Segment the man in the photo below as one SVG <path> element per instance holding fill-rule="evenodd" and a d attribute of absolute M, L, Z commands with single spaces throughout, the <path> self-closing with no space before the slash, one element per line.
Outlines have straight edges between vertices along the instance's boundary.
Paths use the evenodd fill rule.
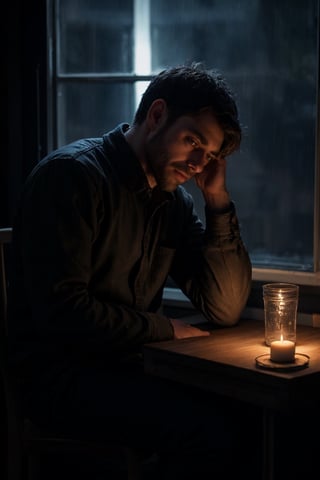
<path fill-rule="evenodd" d="M 215 325 L 229 327 L 237 323 L 250 291 L 251 266 L 248 254 L 241 238 L 235 208 L 226 187 L 226 157 L 240 147 L 241 131 L 236 104 L 228 87 L 220 76 L 205 70 L 200 64 L 166 69 L 153 79 L 143 96 L 132 125 L 122 124 L 101 138 L 83 139 L 55 151 L 40 162 L 27 179 L 14 228 L 15 270 L 12 286 L 14 301 L 11 306 L 11 360 L 24 379 L 25 404 L 28 414 L 36 421 L 49 423 L 60 429 L 104 438 L 117 435 L 129 445 L 159 453 L 162 479 L 196 478 L 204 478 L 211 468 L 216 472 L 220 471 L 219 460 L 231 447 L 230 419 L 233 415 L 227 402 L 145 375 L 141 359 L 143 345 L 148 342 L 204 335 L 208 332 L 161 314 L 162 293 L 169 275 L 207 320 Z M 195 211 L 192 198 L 181 185 L 193 177 L 205 200 L 206 227 L 202 224 Z"/>

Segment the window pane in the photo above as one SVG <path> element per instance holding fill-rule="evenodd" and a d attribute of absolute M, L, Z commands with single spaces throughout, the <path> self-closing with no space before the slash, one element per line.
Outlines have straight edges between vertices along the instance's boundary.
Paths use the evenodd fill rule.
<path fill-rule="evenodd" d="M 152 0 L 151 5 L 152 69 L 156 72 L 168 65 L 194 60 L 205 62 L 207 66 L 221 71 L 237 94 L 241 120 L 244 127 L 244 136 L 241 152 L 229 158 L 228 184 L 239 213 L 244 238 L 254 264 L 272 267 L 313 270 L 313 219 L 316 109 L 317 35 L 317 0 L 286 0 L 252 1 L 232 0 L 217 1 L 203 0 L 186 0 L 175 2 L 168 0 Z M 199 204 L 203 204 L 201 195 L 191 184 L 190 187 Z"/>
<path fill-rule="evenodd" d="M 118 123 L 125 122 L 131 122 L 134 111 L 134 85 L 127 83 L 79 83 L 72 82 L 65 83 L 60 86 L 58 98 L 58 144 L 62 145 L 83 137 L 97 137 L 102 135 L 107 131 L 115 127 Z"/>
<path fill-rule="evenodd" d="M 313 267 L 313 250 L 315 161 L 317 58 L 317 0 L 245 0 L 181 0 L 174 2 L 170 0 L 111 0 L 66 0 L 57 2 L 59 24 L 57 64 L 63 73 L 133 73 L 134 60 L 142 56 L 142 49 L 134 41 L 134 17 L 140 30 L 148 38 L 149 25 L 144 29 L 144 23 L 150 14 L 151 67 L 154 73 L 168 66 L 187 61 L 203 61 L 207 66 L 220 70 L 236 92 L 244 134 L 241 151 L 229 158 L 228 185 L 238 211 L 244 238 L 254 265 L 311 271 Z M 79 137 L 99 135 L 122 121 L 132 122 L 136 99 L 140 99 L 141 91 L 135 88 L 136 83 L 111 83 L 107 78 L 105 85 L 100 80 L 89 78 L 81 82 L 58 79 L 58 145 Z M 193 192 L 201 217 L 203 200 L 200 193 L 191 182 L 187 187 Z"/>
<path fill-rule="evenodd" d="M 115 72 L 131 72 L 133 67 L 133 19 L 132 0 L 60 0 L 58 16 L 59 22 L 60 58 L 58 69 L 59 73 L 98 72 L 110 71 Z"/>

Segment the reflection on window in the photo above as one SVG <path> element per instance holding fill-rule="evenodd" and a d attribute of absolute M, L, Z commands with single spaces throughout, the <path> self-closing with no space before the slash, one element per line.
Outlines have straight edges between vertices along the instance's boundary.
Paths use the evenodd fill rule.
<path fill-rule="evenodd" d="M 237 207 L 244 238 L 254 265 L 269 268 L 312 271 L 314 267 L 314 205 L 316 125 L 318 0 L 245 0 L 184 0 L 174 2 L 170 0 L 108 0 L 64 0 L 55 2 L 57 41 L 54 47 L 57 106 L 57 144 L 62 144 L 83 136 L 98 136 L 122 121 L 131 122 L 147 77 L 170 65 L 193 61 L 202 61 L 209 67 L 221 71 L 237 95 L 244 135 L 241 151 L 229 158 L 228 186 Z M 199 213 L 203 219 L 201 194 L 191 182 L 187 187 L 194 195 Z"/>

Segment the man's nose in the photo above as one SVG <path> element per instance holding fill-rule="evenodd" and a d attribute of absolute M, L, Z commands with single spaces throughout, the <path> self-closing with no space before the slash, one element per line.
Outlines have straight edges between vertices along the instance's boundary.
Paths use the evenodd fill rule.
<path fill-rule="evenodd" d="M 200 149 L 191 153 L 188 158 L 187 163 L 188 166 L 193 172 L 198 173 L 202 172 L 202 171 L 208 163 L 209 162 L 208 157 L 205 151 Z"/>

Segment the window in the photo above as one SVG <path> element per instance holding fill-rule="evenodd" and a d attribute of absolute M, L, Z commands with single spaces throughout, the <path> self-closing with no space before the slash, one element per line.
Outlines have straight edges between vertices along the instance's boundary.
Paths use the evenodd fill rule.
<path fill-rule="evenodd" d="M 51 106 L 51 147 L 56 147 L 81 137 L 98 136 L 122 121 L 131 122 L 140 97 L 152 75 L 170 65 L 195 60 L 221 71 L 237 95 L 244 135 L 241 150 L 228 159 L 228 187 L 236 204 L 244 239 L 252 259 L 254 279 L 258 281 L 289 281 L 314 287 L 320 286 L 320 195 L 318 78 L 319 0 L 269 0 L 182 0 L 174 2 L 170 0 L 52 0 L 49 4 L 49 24 L 51 28 L 50 71 L 52 99 Z M 202 216 L 202 197 L 191 182 L 187 187 L 193 193 L 200 216 Z"/>

